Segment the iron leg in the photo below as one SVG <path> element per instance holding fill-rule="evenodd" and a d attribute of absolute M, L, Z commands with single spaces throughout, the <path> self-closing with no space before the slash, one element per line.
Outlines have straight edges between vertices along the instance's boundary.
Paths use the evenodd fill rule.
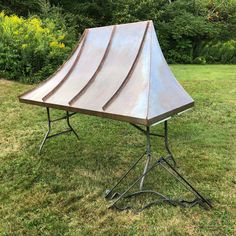
<path fill-rule="evenodd" d="M 67 110 L 66 115 L 67 113 L 66 121 L 67 119 L 67 123 L 72 132 L 74 133 L 78 140 L 79 138 L 79 136 L 78 135 L 73 128 L 70 123 L 69 117 L 69 113 Z"/>
<path fill-rule="evenodd" d="M 40 143 L 39 151 L 38 153 L 40 154 L 45 143 L 47 139 L 63 134 L 67 133 L 68 132 L 73 132 L 77 138 L 78 139 L 80 138 L 73 128 L 70 123 L 70 119 L 69 121 L 70 116 L 74 115 L 76 113 L 69 114 L 68 110 L 66 113 L 66 116 L 61 117 L 53 120 L 51 120 L 49 108 L 47 106 L 46 110 L 47 109 L 48 128 L 48 131 L 47 131 L 41 144 Z M 55 134 L 49 135 L 51 131 L 51 123 L 54 122 L 62 120 L 63 120 L 66 119 L 69 129 L 63 131 Z"/>
<path fill-rule="evenodd" d="M 147 158 L 143 173 L 143 177 L 141 179 L 140 184 L 140 188 L 139 186 L 140 191 L 143 190 L 144 181 L 145 177 L 145 173 L 147 172 L 151 159 L 151 152 L 150 137 L 150 128 L 148 125 L 146 129 L 147 144 L 147 148 L 146 152 Z"/>
<path fill-rule="evenodd" d="M 39 152 L 37 153 L 41 154 L 41 151 L 45 143 L 46 139 L 47 139 L 49 134 L 50 134 L 51 130 L 51 125 L 50 112 L 48 107 L 46 107 L 47 112 L 48 126 L 48 130 L 44 137 L 44 138 L 41 144 L 40 145 Z"/>
<path fill-rule="evenodd" d="M 167 121 L 168 120 L 164 121 L 164 139 L 165 147 L 169 155 L 169 156 L 171 159 L 174 165 L 175 168 L 176 166 L 176 162 L 171 151 L 170 150 L 168 140 L 168 125 Z"/>
<path fill-rule="evenodd" d="M 136 197 L 143 194 L 149 194 L 156 195 L 157 198 L 153 201 L 145 205 L 138 210 L 139 212 L 151 206 L 163 203 L 167 203 L 174 206 L 187 207 L 192 207 L 198 205 L 206 209 L 212 208 L 210 201 L 205 198 L 184 178 L 175 168 L 176 163 L 171 152 L 169 148 L 168 141 L 168 133 L 167 120 L 164 123 L 164 135 L 160 137 L 164 137 L 165 147 L 168 153 L 168 157 L 161 157 L 158 159 L 156 159 L 152 165 L 150 164 L 151 160 L 151 152 L 150 135 L 153 135 L 150 132 L 150 127 L 146 127 L 146 131 L 142 129 L 139 129 L 146 135 L 147 141 L 146 151 L 132 166 L 121 178 L 115 185 L 112 189 L 107 191 L 105 197 L 108 199 L 113 200 L 112 204 L 107 208 L 114 208 L 120 210 L 135 209 L 129 205 L 119 206 L 118 202 L 128 198 Z M 158 166 L 161 167 L 171 175 L 188 190 L 196 197 L 191 200 L 173 199 L 159 192 L 149 189 L 143 190 L 144 180 L 148 173 Z M 113 192 L 116 187 L 126 178 L 128 174 L 137 164 L 142 158 L 146 154 L 147 158 L 145 166 L 142 174 L 138 177 L 121 193 Z M 139 190 L 134 192 L 129 193 L 131 189 L 135 187 L 139 182 Z M 170 158 L 172 160 L 173 164 L 169 162 Z M 139 128 L 139 127 L 134 125 L 134 127 Z"/>

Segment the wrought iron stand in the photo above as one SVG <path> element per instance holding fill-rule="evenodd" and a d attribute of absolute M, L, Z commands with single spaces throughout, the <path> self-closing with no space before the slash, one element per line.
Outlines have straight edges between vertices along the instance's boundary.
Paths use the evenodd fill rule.
<path fill-rule="evenodd" d="M 145 130 L 139 126 L 131 124 L 136 128 L 142 132 L 146 135 L 147 141 L 146 152 L 141 155 L 141 156 L 127 171 L 113 187 L 105 192 L 105 198 L 113 201 L 109 208 L 115 208 L 121 210 L 134 209 L 128 205 L 123 207 L 118 206 L 118 204 L 122 199 L 129 198 L 140 195 L 145 194 L 153 194 L 158 198 L 136 211 L 141 211 L 153 205 L 163 203 L 167 203 L 176 206 L 187 207 L 187 206 L 191 207 L 197 205 L 197 204 L 205 209 L 209 209 L 213 207 L 210 202 L 206 199 L 185 179 L 176 169 L 176 162 L 169 148 L 168 141 L 168 130 L 167 119 L 164 123 L 164 135 L 154 134 L 150 132 L 150 128 L 148 125 Z M 158 166 L 162 167 L 166 171 L 185 187 L 187 189 L 196 197 L 190 201 L 181 199 L 175 200 L 168 197 L 156 191 L 144 189 L 144 180 L 147 174 Z M 147 158 L 143 173 L 131 183 L 126 190 L 122 193 L 115 192 L 115 190 L 127 176 L 143 158 L 145 155 Z M 151 160 L 151 148 L 150 137 L 151 135 L 165 138 L 164 139 L 165 147 L 168 154 L 166 157 L 161 157 L 155 160 L 153 164 L 150 164 Z M 132 193 L 129 193 L 132 188 L 139 183 L 139 190 Z"/>
<path fill-rule="evenodd" d="M 48 107 L 46 108 L 47 110 L 48 128 L 48 130 L 45 135 L 43 140 L 39 148 L 39 154 L 40 154 L 45 143 L 47 139 L 63 134 L 70 132 L 73 132 L 77 138 L 78 139 L 80 138 L 73 128 L 70 123 L 70 122 L 69 118 L 77 113 L 70 113 L 67 111 L 66 110 L 66 115 L 62 117 L 52 120 L 51 120 L 50 116 L 50 112 Z M 67 124 L 69 128 L 65 130 L 55 134 L 49 135 L 51 131 L 51 123 L 62 120 L 66 118 Z"/>

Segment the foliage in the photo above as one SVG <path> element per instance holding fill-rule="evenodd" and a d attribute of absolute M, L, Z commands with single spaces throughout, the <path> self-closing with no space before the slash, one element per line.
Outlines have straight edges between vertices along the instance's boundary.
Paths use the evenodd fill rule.
<path fill-rule="evenodd" d="M 164 47 L 164 51 L 169 62 L 174 63 L 191 63 L 194 58 L 198 53 L 202 45 L 206 40 L 210 40 L 212 36 L 218 33 L 216 28 L 210 22 L 206 21 L 204 16 L 206 13 L 200 3 L 193 6 L 192 2 L 183 0 L 184 1 L 177 1 L 165 7 L 161 16 L 162 21 L 157 23 L 160 28 L 160 35 L 163 35 L 162 40 L 165 40 L 167 47 Z M 167 34 L 163 32 L 169 32 Z M 178 9 L 178 12 L 175 10 Z"/>
<path fill-rule="evenodd" d="M 106 25 L 111 24 L 113 16 L 113 11 L 114 5 L 116 1 L 108 0 L 92 0 L 94 1 L 86 0 L 73 0 L 75 1 L 67 0 L 51 0 L 51 3 L 56 5 L 57 4 L 61 5 L 66 12 L 68 12 L 72 13 L 75 17 L 77 22 L 78 30 L 81 34 L 85 27 L 86 28 L 87 28 Z"/>
<path fill-rule="evenodd" d="M 215 1 L 183 0 L 179 0 L 173 1 L 169 4 L 167 0 L 155 1 L 142 1 L 128 0 L 117 0 L 113 13 L 114 17 L 113 22 L 122 22 L 152 19 L 154 22 L 162 48 L 169 63 L 192 63 L 195 58 L 199 56 L 201 51 L 205 44 L 214 40 L 226 40 L 236 36 L 236 28 L 234 23 L 236 19 L 236 3 L 229 1 L 225 4 L 221 5 Z M 233 34 L 229 35 L 229 29 L 233 30 Z"/>
<path fill-rule="evenodd" d="M 219 27 L 220 33 L 221 34 L 215 35 L 214 36 L 213 41 L 219 41 L 217 40 L 226 41 L 232 39 L 236 39 L 236 1 L 234 0 L 230 0 L 226 1 L 222 0 L 211 0 L 207 5 L 208 13 L 207 17 L 208 21 L 209 21 L 215 25 L 215 27 Z"/>
<path fill-rule="evenodd" d="M 0 79 L 0 195 L 0 235 L 32 235 L 43 236 L 47 235 L 84 236 L 96 235 L 101 236 L 121 235 L 196 236 L 235 236 L 236 202 L 235 194 L 236 184 L 236 162 L 235 158 L 236 150 L 236 128 L 235 124 L 236 114 L 235 106 L 236 102 L 236 65 L 175 65 L 171 68 L 180 82 L 195 100 L 195 108 L 191 111 L 184 113 L 169 120 L 169 140 L 171 149 L 176 159 L 179 171 L 206 197 L 212 201 L 213 209 L 209 211 L 205 211 L 197 206 L 190 208 L 173 207 L 166 204 L 156 205 L 138 214 L 128 211 L 122 212 L 107 208 L 110 203 L 105 200 L 103 196 L 104 191 L 112 186 L 129 166 L 142 154 L 145 146 L 145 136 L 130 125 L 122 122 L 79 114 L 71 118 L 71 123 L 80 135 L 79 141 L 71 134 L 59 136 L 48 140 L 40 157 L 37 153 L 39 145 L 47 128 L 45 108 L 20 104 L 15 97 L 34 86 Z M 154 187 L 152 189 L 176 199 L 187 196 L 182 186 L 171 180 L 162 168 L 158 168 L 145 180 L 145 188 Z M 166 154 L 163 148 L 164 144 L 162 139 L 152 136 L 152 149 L 154 153 L 152 161 L 157 157 Z M 143 171 L 144 161 L 128 176 L 128 180 L 118 191 L 127 188 L 129 182 L 134 181 Z M 145 204 L 155 200 L 155 196 L 147 195 L 132 199 L 130 203 Z M 53 131 L 66 129 L 66 122 L 62 121 L 53 125 Z M 152 127 L 152 132 L 162 134 L 164 127 L 160 124 Z M 52 119 L 65 115 L 63 111 L 52 110 Z M 190 200 L 193 195 L 188 195 Z"/>
<path fill-rule="evenodd" d="M 60 0 L 59 3 L 67 11 L 76 13 L 77 17 L 77 22 L 79 26 L 79 31 L 81 31 L 86 27 L 132 22 L 137 21 L 151 19 L 153 20 L 157 31 L 159 40 L 165 55 L 169 63 L 194 63 L 198 61 L 197 57 L 201 56 L 201 51 L 207 43 L 214 41 L 225 41 L 236 38 L 236 1 L 232 0 L 227 1 L 215 0 L 177 0 L 173 1 L 163 0 L 158 1 L 152 0 L 119 0 L 113 1 L 109 0 L 103 1 L 76 1 Z M 51 1 L 56 4 L 59 1 Z"/>
<path fill-rule="evenodd" d="M 0 3 L 0 11 L 4 10 L 6 14 L 15 14 L 26 17 L 31 12 L 35 12 L 39 11 L 38 2 L 37 0 L 1 0 Z"/>
<path fill-rule="evenodd" d="M 53 20 L 50 18 L 44 18 L 43 20 L 36 16 L 32 16 L 27 19 L 15 15 L 7 16 L 3 11 L 0 15 L 0 75 L 7 78 L 27 82 L 36 82 L 50 75 L 63 61 L 71 50 L 71 47 L 75 40 L 75 35 L 72 30 L 69 32 L 64 23 L 62 18 L 59 17 L 60 13 L 55 11 L 53 14 L 59 15 Z"/>
<path fill-rule="evenodd" d="M 194 64 L 199 64 L 203 65 L 206 64 L 206 58 L 203 56 L 198 56 L 200 57 L 196 57 L 193 61 Z"/>
<path fill-rule="evenodd" d="M 164 55 L 169 63 L 195 63 L 199 64 L 212 63 L 235 63 L 236 18 L 236 0 L 158 0 L 95 0 L 91 1 L 87 0 L 41 0 L 37 1 L 33 0 L 26 0 L 22 1 L 18 0 L 10 1 L 4 0 L 0 2 L 0 10 L 4 10 L 5 14 L 1 16 L 0 37 L 0 74 L 7 78 L 27 81 L 28 80 L 32 82 L 44 79 L 62 63 L 77 40 L 76 39 L 82 33 L 85 28 L 106 25 L 124 23 L 150 19 L 153 20 Z M 37 32 L 30 22 L 34 19 L 38 19 L 42 32 Z M 8 23 L 12 19 L 17 18 L 16 14 L 22 23 Z M 12 28 L 8 33 L 3 30 L 3 24 L 8 24 L 8 28 Z M 19 38 L 13 31 L 19 31 Z M 65 48 L 60 48 L 60 43 L 64 44 Z M 49 43 L 58 41 L 58 45 Z M 64 36 L 63 40 L 58 36 Z M 27 33 L 29 38 L 25 39 Z M 46 34 L 46 29 L 50 30 Z M 23 46 L 25 44 L 29 45 L 27 47 Z"/>
<path fill-rule="evenodd" d="M 201 52 L 202 56 L 206 59 L 207 62 L 211 63 L 215 63 L 236 64 L 236 40 L 231 40 L 224 42 L 210 43 L 205 46 Z"/>

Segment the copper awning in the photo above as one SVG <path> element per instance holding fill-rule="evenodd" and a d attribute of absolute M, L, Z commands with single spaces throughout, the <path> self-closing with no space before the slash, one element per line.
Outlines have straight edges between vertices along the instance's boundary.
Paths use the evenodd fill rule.
<path fill-rule="evenodd" d="M 20 102 L 55 108 L 87 114 L 105 117 L 145 125 L 150 125 L 187 109 L 194 105 L 194 101 L 185 91 L 175 78 L 167 64 L 160 47 L 152 21 L 146 21 L 134 23 L 117 25 L 86 29 L 83 34 L 79 43 L 69 59 L 48 79 L 32 90 L 27 92 L 19 97 Z"/>

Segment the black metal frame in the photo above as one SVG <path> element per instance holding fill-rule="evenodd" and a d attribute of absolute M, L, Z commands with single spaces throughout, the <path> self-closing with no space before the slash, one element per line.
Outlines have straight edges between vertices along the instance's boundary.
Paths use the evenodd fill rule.
<path fill-rule="evenodd" d="M 164 123 L 164 135 L 160 134 L 152 133 L 150 132 L 150 128 L 148 125 L 146 128 L 146 130 L 145 130 L 139 126 L 135 124 L 130 124 L 134 127 L 143 133 L 147 138 L 147 142 L 150 143 L 150 136 L 154 136 L 162 138 L 164 138 L 164 142 L 165 148 L 168 154 L 168 159 L 172 159 L 170 160 L 172 161 L 174 166 L 176 167 L 177 165 L 173 155 L 171 151 L 170 151 L 168 139 L 168 124 L 166 119 L 163 123 Z M 147 147 L 147 149 L 150 149 L 150 147 Z M 149 144 L 146 145 L 150 146 Z"/>
<path fill-rule="evenodd" d="M 167 119 L 164 123 L 164 135 L 154 134 L 150 132 L 150 128 L 148 125 L 145 130 L 138 126 L 132 123 L 132 125 L 146 135 L 147 141 L 146 151 L 126 172 L 110 190 L 106 190 L 105 198 L 110 200 L 114 200 L 108 208 L 115 208 L 119 210 L 126 210 L 132 208 L 129 206 L 121 207 L 116 204 L 120 201 L 125 198 L 130 198 L 138 195 L 150 193 L 159 197 L 154 201 L 137 210 L 137 211 L 141 211 L 153 205 L 163 203 L 165 202 L 174 206 L 178 206 L 185 207 L 189 206 L 190 207 L 197 205 L 197 204 L 205 209 L 209 209 L 213 207 L 210 202 L 206 199 L 185 179 L 176 169 L 176 162 L 169 148 L 168 141 L 168 126 Z M 195 198 L 191 201 L 183 200 L 174 200 L 156 191 L 150 190 L 144 190 L 143 186 L 146 175 L 157 166 L 160 166 L 170 174 L 177 180 L 186 188 L 194 194 Z M 127 176 L 143 158 L 146 154 L 147 158 L 143 173 L 134 181 L 131 184 L 123 193 L 113 192 Z M 167 151 L 168 155 L 165 157 L 161 157 L 158 159 L 156 159 L 152 165 L 150 165 L 151 157 L 151 146 L 150 137 L 151 135 L 165 138 L 164 139 L 165 147 Z M 139 182 L 139 191 L 134 192 L 130 194 L 127 193 Z M 172 164 L 168 161 L 171 160 Z"/>
<path fill-rule="evenodd" d="M 77 138 L 78 140 L 79 138 L 79 137 L 75 130 L 73 128 L 70 123 L 70 117 L 76 114 L 74 111 L 74 113 L 70 113 L 67 111 L 66 110 L 66 115 L 62 117 L 52 120 L 51 119 L 50 115 L 50 111 L 48 107 L 46 107 L 47 112 L 48 126 L 48 130 L 45 135 L 42 142 L 41 143 L 39 149 L 39 154 L 41 154 L 42 149 L 47 139 L 49 139 L 56 136 L 70 132 L 73 132 Z M 49 135 L 51 132 L 51 123 L 62 120 L 63 120 L 66 119 L 69 129 L 67 129 L 58 133 L 57 133 L 50 135 Z"/>
<path fill-rule="evenodd" d="M 168 138 L 168 124 L 166 119 L 164 122 L 164 135 L 153 133 L 150 132 L 150 127 L 146 125 L 146 130 L 139 126 L 135 124 L 130 124 L 134 127 L 140 131 L 145 135 L 147 140 L 146 147 L 146 151 L 141 155 L 118 181 L 110 190 L 106 190 L 105 198 L 113 201 L 109 208 L 115 208 L 119 210 L 126 210 L 132 208 L 129 206 L 121 207 L 116 204 L 123 199 L 144 194 L 153 194 L 158 197 L 156 200 L 149 203 L 136 211 L 141 211 L 153 205 L 159 204 L 164 202 L 175 206 L 187 207 L 187 206 L 191 207 L 197 205 L 197 204 L 205 209 L 209 209 L 213 207 L 210 202 L 205 198 L 176 170 L 176 162 L 169 147 Z M 183 200 L 175 200 L 170 198 L 159 192 L 147 189 L 144 189 L 144 181 L 147 174 L 158 166 L 162 167 L 165 170 L 183 185 L 187 189 L 194 194 L 195 198 L 191 201 Z M 51 120 L 49 107 L 47 107 L 48 130 L 45 135 L 39 149 L 40 154 L 47 139 L 63 134 L 70 132 L 73 132 L 78 139 L 80 138 L 73 128 L 70 123 L 70 117 L 77 113 L 69 113 L 67 110 L 65 116 L 52 120 Z M 130 186 L 124 191 L 120 193 L 114 191 L 127 176 L 145 156 L 147 157 L 145 166 L 142 174 L 132 182 Z M 150 136 L 154 136 L 164 138 L 164 145 L 166 150 L 168 154 L 166 157 L 162 157 L 155 159 L 153 164 L 151 164 L 151 143 Z M 51 123 L 62 120 L 66 119 L 69 129 L 53 134 L 49 135 L 51 131 Z M 139 190 L 133 193 L 129 193 L 130 190 L 139 182 Z"/>

